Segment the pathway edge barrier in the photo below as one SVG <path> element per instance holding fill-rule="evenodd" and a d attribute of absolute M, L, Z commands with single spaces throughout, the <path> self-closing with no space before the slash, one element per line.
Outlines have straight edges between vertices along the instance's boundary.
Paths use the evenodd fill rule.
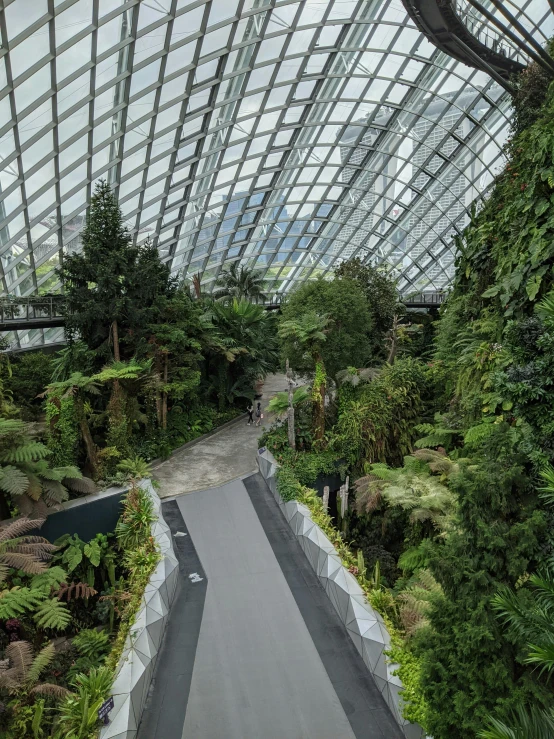
<path fill-rule="evenodd" d="M 150 480 L 144 480 L 139 484 L 152 498 L 156 518 L 151 527 L 152 535 L 158 545 L 161 557 L 159 562 L 151 576 L 143 594 L 140 607 L 130 628 L 115 674 L 115 678 L 111 692 L 114 702 L 114 706 L 110 713 L 110 723 L 101 730 L 99 739 L 135 739 L 150 685 L 168 618 L 169 611 L 175 595 L 179 570 L 170 530 L 162 515 L 161 500 L 154 489 Z"/>
<path fill-rule="evenodd" d="M 356 579 L 343 565 L 335 548 L 323 531 L 312 519 L 308 508 L 295 500 L 284 502 L 277 489 L 276 474 L 280 466 L 269 451 L 260 449 L 257 457 L 258 467 L 281 510 L 335 609 L 396 720 L 407 739 L 424 739 L 425 733 L 419 725 L 410 723 L 402 717 L 402 699 L 400 692 L 403 687 L 401 680 L 394 673 L 398 665 L 388 662 L 384 652 L 390 648 L 390 636 L 381 615 L 372 608 Z"/>

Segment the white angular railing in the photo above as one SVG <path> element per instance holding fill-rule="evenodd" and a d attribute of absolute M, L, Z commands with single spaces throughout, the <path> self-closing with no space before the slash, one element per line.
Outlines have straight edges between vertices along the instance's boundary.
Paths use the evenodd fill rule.
<path fill-rule="evenodd" d="M 372 608 L 356 579 L 343 565 L 335 547 L 312 519 L 308 508 L 297 501 L 283 502 L 277 490 L 276 472 L 280 467 L 270 452 L 258 450 L 258 466 L 270 489 L 339 616 L 384 698 L 407 739 L 421 739 L 426 735 L 419 725 L 410 723 L 403 718 L 401 709 L 402 699 L 400 693 L 403 684 L 394 673 L 399 666 L 388 662 L 385 653 L 390 647 L 390 637 L 381 615 Z"/>
<path fill-rule="evenodd" d="M 153 488 L 151 482 L 147 481 L 140 484 L 152 497 L 156 519 L 152 526 L 152 534 L 159 547 L 161 558 L 146 587 L 139 610 L 127 637 L 116 671 L 116 675 L 111 694 L 114 700 L 114 706 L 109 715 L 110 723 L 100 731 L 100 739 L 135 739 L 153 674 L 163 635 L 167 622 L 169 610 L 175 594 L 179 569 L 177 559 L 175 555 L 170 531 L 162 516 L 160 499 Z"/>

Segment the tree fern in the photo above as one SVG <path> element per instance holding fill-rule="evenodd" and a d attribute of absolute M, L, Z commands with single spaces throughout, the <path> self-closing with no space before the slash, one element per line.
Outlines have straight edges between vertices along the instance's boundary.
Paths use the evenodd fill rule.
<path fill-rule="evenodd" d="M 50 641 L 34 658 L 28 670 L 27 677 L 27 683 L 37 683 L 41 674 L 53 660 L 55 655 L 55 647 Z"/>
<path fill-rule="evenodd" d="M 23 445 L 13 448 L 0 451 L 0 462 L 10 463 L 15 462 L 30 462 L 43 459 L 50 454 L 50 450 L 42 443 L 34 441 L 29 441 Z"/>
<path fill-rule="evenodd" d="M 7 465 L 0 468 L 0 489 L 12 495 L 21 495 L 27 491 L 29 487 L 29 480 L 23 471 L 11 465 Z"/>
<path fill-rule="evenodd" d="M 14 587 L 14 588 L 0 592 L 0 620 L 6 620 L 12 618 L 17 618 L 26 613 L 35 610 L 45 598 L 45 594 L 41 591 L 24 587 Z"/>
<path fill-rule="evenodd" d="M 32 590 L 39 590 L 48 595 L 53 590 L 58 590 L 63 582 L 64 584 L 67 579 L 67 574 L 60 566 L 51 566 L 44 572 L 32 578 L 30 585 Z"/>
<path fill-rule="evenodd" d="M 47 629 L 64 630 L 69 624 L 71 620 L 71 614 L 66 605 L 58 600 L 52 599 L 42 601 L 34 614 L 34 619 L 40 628 Z"/>

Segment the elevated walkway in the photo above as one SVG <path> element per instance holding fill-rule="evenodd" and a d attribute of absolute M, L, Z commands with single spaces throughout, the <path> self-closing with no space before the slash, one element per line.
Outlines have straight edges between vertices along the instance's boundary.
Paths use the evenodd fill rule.
<path fill-rule="evenodd" d="M 61 327 L 65 326 L 64 309 L 64 295 L 54 295 L 52 296 L 34 296 L 23 298 L 16 297 L 12 298 L 6 297 L 0 298 L 0 332 L 32 329 Z M 407 308 L 426 308 L 439 307 L 446 297 L 446 292 L 428 291 L 409 295 L 402 301 Z M 263 304 L 268 310 L 276 310 L 280 308 L 285 295 L 277 293 L 267 297 Z"/>
<path fill-rule="evenodd" d="M 485 25 L 482 19 L 478 17 L 473 8 L 466 0 L 402 0 L 408 13 L 420 31 L 436 46 L 450 56 L 470 66 L 487 72 L 505 87 L 510 90 L 509 80 L 512 74 L 519 72 L 526 66 L 525 61 L 519 50 L 497 31 Z"/>
<path fill-rule="evenodd" d="M 22 298 L 18 297 L 0 297 L 0 331 L 10 331 L 32 329 L 45 329 L 64 326 L 63 305 L 63 295 L 53 296 L 34 296 Z"/>

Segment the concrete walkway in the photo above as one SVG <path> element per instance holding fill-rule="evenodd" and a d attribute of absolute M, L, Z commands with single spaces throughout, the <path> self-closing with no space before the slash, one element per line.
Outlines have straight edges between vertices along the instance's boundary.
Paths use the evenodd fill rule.
<path fill-rule="evenodd" d="M 173 454 L 171 458 L 163 462 L 154 469 L 154 476 L 160 483 L 159 497 L 165 498 L 215 487 L 252 472 L 256 466 L 257 441 L 263 430 L 263 426 L 259 428 L 247 425 L 246 413 L 244 418 L 210 437 Z M 264 384 L 261 409 L 265 409 L 270 399 L 278 392 L 287 389 L 286 378 L 283 374 L 269 375 Z M 263 425 L 268 428 L 273 419 L 264 411 Z"/>
<path fill-rule="evenodd" d="M 403 735 L 262 477 L 258 474 L 205 491 L 191 493 L 163 503 L 163 513 L 172 532 L 180 565 L 179 584 L 137 739 L 403 739 Z"/>

